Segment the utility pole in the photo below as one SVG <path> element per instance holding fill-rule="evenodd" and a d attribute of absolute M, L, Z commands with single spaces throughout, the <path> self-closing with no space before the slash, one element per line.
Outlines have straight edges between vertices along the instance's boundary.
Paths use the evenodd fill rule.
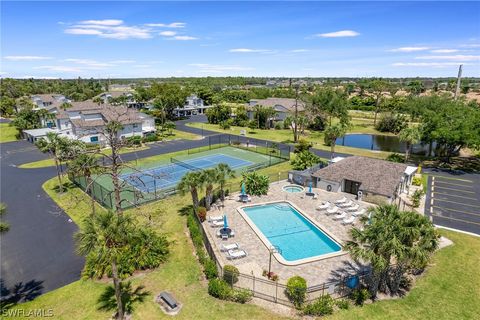
<path fill-rule="evenodd" d="M 454 98 L 456 101 L 458 97 L 460 92 L 461 79 L 462 75 L 462 66 L 464 65 L 460 65 L 459 68 L 457 79 L 457 83 L 455 93 Z"/>
<path fill-rule="evenodd" d="M 298 84 L 296 85 L 295 86 L 295 119 L 294 126 L 295 124 L 294 131 L 294 142 L 296 143 L 298 139 L 298 131 L 297 133 L 298 128 L 297 124 L 298 120 L 298 92 L 299 88 Z"/>

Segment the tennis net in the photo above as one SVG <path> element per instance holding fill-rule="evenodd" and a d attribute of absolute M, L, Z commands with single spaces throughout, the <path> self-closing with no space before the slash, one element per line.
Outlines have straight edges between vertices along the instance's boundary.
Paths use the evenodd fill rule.
<path fill-rule="evenodd" d="M 202 170 L 202 168 L 199 168 L 189 164 L 176 159 L 172 157 L 173 158 L 170 158 L 171 163 L 173 163 L 188 169 L 188 170 L 195 171 Z"/>

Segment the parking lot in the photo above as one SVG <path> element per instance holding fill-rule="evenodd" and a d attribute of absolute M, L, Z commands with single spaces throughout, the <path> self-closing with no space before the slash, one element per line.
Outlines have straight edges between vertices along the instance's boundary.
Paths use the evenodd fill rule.
<path fill-rule="evenodd" d="M 441 226 L 460 230 L 480 235 L 480 175 L 476 174 L 463 174 L 460 176 L 456 176 L 446 173 L 436 173 L 429 175 L 427 192 L 426 207 L 426 214 L 432 217 L 434 224 Z"/>

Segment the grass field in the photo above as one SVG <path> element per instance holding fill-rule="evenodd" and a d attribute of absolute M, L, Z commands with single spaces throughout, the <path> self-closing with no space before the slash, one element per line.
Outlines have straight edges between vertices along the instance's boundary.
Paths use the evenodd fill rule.
<path fill-rule="evenodd" d="M 189 140 L 197 140 L 201 138 L 200 136 L 190 133 L 182 131 L 176 129 L 172 129 L 172 134 L 169 134 L 161 135 L 162 139 L 166 140 L 167 141 L 180 139 Z"/>
<path fill-rule="evenodd" d="M 9 142 L 18 140 L 17 138 L 18 130 L 14 127 L 9 125 L 11 124 L 7 123 L 0 123 L 0 143 Z"/>

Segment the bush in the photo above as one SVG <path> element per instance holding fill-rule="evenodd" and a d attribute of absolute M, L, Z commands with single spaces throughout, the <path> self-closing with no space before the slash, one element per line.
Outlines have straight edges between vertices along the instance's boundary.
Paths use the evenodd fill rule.
<path fill-rule="evenodd" d="M 300 153 L 305 151 L 309 151 L 310 149 L 313 145 L 312 143 L 304 139 L 299 139 L 298 143 L 296 144 L 294 149 L 294 153 Z"/>
<path fill-rule="evenodd" d="M 348 300 L 344 299 L 340 299 L 335 301 L 336 306 L 340 309 L 346 310 L 349 309 L 350 305 L 350 302 Z"/>
<path fill-rule="evenodd" d="M 414 208 L 418 208 L 420 205 L 420 201 L 424 193 L 423 190 L 419 189 L 415 191 L 411 197 L 412 203 Z"/>
<path fill-rule="evenodd" d="M 233 296 L 232 288 L 223 280 L 222 279 L 214 278 L 209 281 L 208 286 L 208 293 L 212 296 L 218 298 L 222 300 L 230 300 Z"/>
<path fill-rule="evenodd" d="M 249 120 L 236 120 L 235 122 L 234 120 L 234 125 L 241 127 L 247 127 L 249 122 L 247 121 Z"/>
<path fill-rule="evenodd" d="M 223 271 L 223 278 L 228 284 L 232 285 L 236 283 L 238 281 L 239 271 L 235 266 L 231 265 L 225 265 Z"/>
<path fill-rule="evenodd" d="M 286 294 L 290 301 L 294 304 L 296 308 L 300 308 L 303 304 L 305 300 L 306 296 L 307 287 L 307 283 L 305 279 L 299 276 L 294 276 L 289 279 L 287 283 Z"/>
<path fill-rule="evenodd" d="M 127 140 L 129 146 L 140 146 L 142 142 L 142 137 L 140 136 L 131 136 L 133 137 L 128 137 Z"/>
<path fill-rule="evenodd" d="M 250 290 L 244 289 L 233 289 L 232 300 L 232 301 L 243 304 L 251 300 L 252 296 L 252 294 Z"/>
<path fill-rule="evenodd" d="M 312 303 L 309 304 L 304 307 L 303 312 L 306 315 L 317 316 L 321 316 L 333 314 L 335 302 L 333 298 L 329 295 L 328 294 L 323 296 L 322 296 L 316 300 Z"/>
<path fill-rule="evenodd" d="M 365 288 L 361 288 L 363 289 L 357 289 L 353 290 L 351 294 L 351 298 L 354 302 L 357 305 L 362 306 L 366 300 L 367 300 L 370 298 L 370 294 L 368 290 Z"/>
<path fill-rule="evenodd" d="M 153 142 L 158 141 L 158 136 L 155 134 L 150 134 L 148 135 L 146 135 L 143 139 L 142 138 L 143 142 Z"/>
<path fill-rule="evenodd" d="M 405 159 L 403 155 L 395 153 L 391 154 L 385 159 L 388 161 L 399 163 L 404 163 L 405 161 Z"/>
<path fill-rule="evenodd" d="M 273 127 L 277 130 L 279 130 L 283 129 L 283 121 L 279 121 L 275 123 L 275 127 Z"/>
<path fill-rule="evenodd" d="M 420 177 L 415 177 L 417 176 L 413 177 L 412 184 L 415 186 L 421 186 L 422 184 L 422 178 Z"/>
<path fill-rule="evenodd" d="M 256 120 L 251 120 L 248 122 L 248 126 L 249 130 L 253 132 L 254 130 L 258 128 L 258 124 Z"/>
<path fill-rule="evenodd" d="M 380 120 L 376 125 L 375 127 L 378 131 L 383 132 L 388 132 L 396 134 L 398 134 L 400 131 L 408 126 L 408 121 L 406 117 L 406 116 L 401 115 L 397 114 L 388 114 L 383 116 L 382 116 Z"/>
<path fill-rule="evenodd" d="M 326 119 L 322 116 L 316 116 L 313 120 L 309 125 L 308 128 L 312 130 L 321 131 L 325 129 L 326 123 Z"/>
<path fill-rule="evenodd" d="M 216 265 L 216 263 L 211 259 L 205 259 L 204 264 L 204 273 L 207 279 L 212 279 L 217 277 L 218 275 L 218 271 Z"/>
<path fill-rule="evenodd" d="M 302 170 L 302 171 L 315 165 L 322 162 L 326 163 L 326 162 L 322 160 L 317 156 L 311 152 L 309 151 L 303 151 L 299 153 L 291 160 L 292 169 L 297 170 Z"/>
<path fill-rule="evenodd" d="M 220 128 L 224 129 L 222 130 L 226 130 L 230 129 L 231 126 L 229 122 L 228 121 L 224 121 L 219 124 Z"/>
<path fill-rule="evenodd" d="M 243 179 L 242 179 L 245 183 L 245 189 L 247 194 L 252 195 L 258 195 L 256 196 L 266 195 L 268 192 L 270 182 L 269 181 L 269 176 L 261 174 L 255 171 L 251 172 L 244 172 L 242 175 Z"/>
<path fill-rule="evenodd" d="M 206 220 L 206 217 L 207 211 L 205 207 L 200 206 L 197 210 L 197 214 L 199 218 L 200 222 L 202 222 Z"/>

